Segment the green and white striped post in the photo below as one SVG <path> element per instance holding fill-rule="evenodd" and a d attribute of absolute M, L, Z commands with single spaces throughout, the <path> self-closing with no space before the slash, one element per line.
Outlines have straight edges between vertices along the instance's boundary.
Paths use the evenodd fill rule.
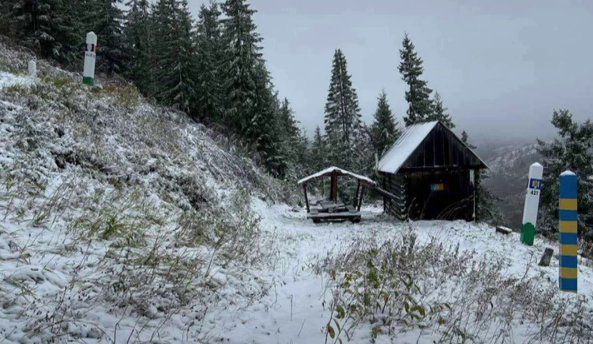
<path fill-rule="evenodd" d="M 92 86 L 94 85 L 95 75 L 96 52 L 97 46 L 97 35 L 93 32 L 89 32 L 86 36 L 85 55 L 84 66 L 83 79 L 83 83 Z"/>
<path fill-rule="evenodd" d="M 559 192 L 560 196 L 559 205 L 559 233 L 560 247 L 559 270 L 559 284 L 560 290 L 577 293 L 577 273 L 578 229 L 577 204 L 577 178 L 576 174 L 570 171 L 564 171 L 559 178 Z"/>
<path fill-rule="evenodd" d="M 527 245 L 532 246 L 534 242 L 534 235 L 535 237 L 537 219 L 540 193 L 543 184 L 542 180 L 543 172 L 543 167 L 540 163 L 535 163 L 530 166 L 529 173 L 526 197 L 525 200 L 522 224 L 521 233 L 521 242 Z"/>

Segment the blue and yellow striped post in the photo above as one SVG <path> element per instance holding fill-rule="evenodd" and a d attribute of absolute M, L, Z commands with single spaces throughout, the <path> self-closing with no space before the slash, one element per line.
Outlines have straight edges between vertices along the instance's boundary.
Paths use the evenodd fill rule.
<path fill-rule="evenodd" d="M 577 293 L 577 195 L 577 178 L 576 174 L 570 171 L 565 171 L 560 176 L 559 181 L 560 185 L 559 216 L 560 261 L 559 282 L 560 290 Z"/>

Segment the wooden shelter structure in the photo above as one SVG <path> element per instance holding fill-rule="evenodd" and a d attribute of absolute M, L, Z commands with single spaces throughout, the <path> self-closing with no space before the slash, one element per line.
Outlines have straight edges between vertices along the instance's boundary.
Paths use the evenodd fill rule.
<path fill-rule="evenodd" d="M 467 145 L 442 123 L 435 121 L 409 126 L 392 146 L 382 157 L 377 165 L 381 186 L 394 197 L 384 197 L 384 211 L 393 215 L 402 220 L 409 219 L 457 219 L 476 220 L 476 208 L 480 170 L 489 168 Z"/>
<path fill-rule="evenodd" d="M 372 189 L 376 187 L 377 183 L 370 179 L 336 167 L 329 167 L 329 168 L 302 179 L 297 182 L 303 186 L 304 194 L 307 212 L 307 218 L 311 219 L 316 223 L 323 221 L 342 221 L 349 220 L 353 222 L 359 222 L 361 218 L 360 210 L 364 193 L 366 188 Z M 329 178 L 331 179 L 330 186 L 330 198 L 326 200 L 320 200 L 314 204 L 310 204 L 307 192 L 307 184 L 312 181 L 322 178 Z M 358 182 L 354 198 L 354 203 L 351 205 L 347 205 L 339 201 L 337 197 L 338 191 L 338 177 L 345 176 L 356 179 Z"/>

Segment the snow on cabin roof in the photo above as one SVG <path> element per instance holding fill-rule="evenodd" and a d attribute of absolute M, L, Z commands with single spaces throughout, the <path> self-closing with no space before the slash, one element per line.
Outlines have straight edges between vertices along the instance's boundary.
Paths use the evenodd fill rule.
<path fill-rule="evenodd" d="M 298 181 L 298 184 L 302 184 L 311 180 L 319 178 L 330 174 L 333 172 L 337 172 L 343 175 L 347 175 L 359 180 L 367 182 L 373 185 L 376 185 L 376 182 L 368 178 L 340 168 L 332 166 L 314 174 L 304 178 Z"/>
<path fill-rule="evenodd" d="M 407 127 L 400 137 L 385 154 L 378 163 L 378 170 L 387 173 L 396 174 L 414 152 L 416 149 L 430 133 L 439 123 L 439 121 L 434 121 L 430 122 L 420 123 Z M 477 155 L 473 151 L 467 144 L 463 142 L 449 129 L 445 126 L 442 126 L 448 130 L 483 164 L 485 168 L 489 169 L 488 165 Z"/>
<path fill-rule="evenodd" d="M 412 154 L 438 123 L 437 121 L 414 124 L 407 128 L 381 159 L 378 166 L 379 171 L 395 174 Z"/>

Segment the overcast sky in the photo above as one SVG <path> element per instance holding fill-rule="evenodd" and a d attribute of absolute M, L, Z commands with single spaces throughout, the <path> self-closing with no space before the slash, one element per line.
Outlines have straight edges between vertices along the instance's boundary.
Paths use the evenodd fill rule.
<path fill-rule="evenodd" d="M 251 7 L 258 11 L 254 19 L 263 38 L 264 55 L 278 91 L 291 102 L 297 118 L 311 135 L 316 125 L 323 127 L 324 106 L 330 79 L 332 58 L 335 48 L 341 48 L 347 59 L 349 72 L 358 94 L 364 122 L 371 123 L 379 92 L 385 87 L 394 114 L 400 123 L 407 107 L 404 98 L 405 86 L 397 69 L 401 44 L 405 32 L 409 33 L 419 55 L 424 61 L 424 77 L 432 88 L 439 91 L 458 129 L 465 129 L 474 140 L 507 137 L 513 139 L 542 137 L 553 132 L 549 122 L 553 109 L 568 107 L 579 120 L 593 117 L 591 106 L 593 94 L 593 1 L 541 0 L 500 1 L 451 0 L 445 1 L 397 0 L 369 1 L 351 0 L 250 0 Z M 194 16 L 204 0 L 189 0 Z"/>

